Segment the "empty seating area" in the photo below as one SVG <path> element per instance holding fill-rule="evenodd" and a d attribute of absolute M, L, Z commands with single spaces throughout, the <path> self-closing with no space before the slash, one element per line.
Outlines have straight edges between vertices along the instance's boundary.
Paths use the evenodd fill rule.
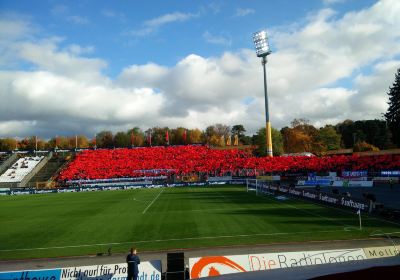
<path fill-rule="evenodd" d="M 255 175 L 290 172 L 312 172 L 333 171 L 340 172 L 346 170 L 369 170 L 367 171 L 400 169 L 400 155 L 362 156 L 356 156 L 308 157 L 307 156 L 262 158 L 254 157 L 249 151 L 235 150 L 216 150 L 203 146 L 173 146 L 171 147 L 157 147 L 108 150 L 104 149 L 96 150 L 87 150 L 82 152 L 60 172 L 59 181 L 94 179 L 129 178 L 140 177 L 149 177 L 163 175 L 184 175 L 199 173 L 220 176 L 228 173 L 232 175 L 239 174 L 244 170 L 249 171 L 249 175 Z"/>
<path fill-rule="evenodd" d="M 0 166 L 8 159 L 10 155 L 8 154 L 0 154 Z"/>
<path fill-rule="evenodd" d="M 29 183 L 44 182 L 49 180 L 56 172 L 66 161 L 62 156 L 58 156 L 54 155 L 53 156 L 39 171 L 35 176 L 33 176 Z"/>
<path fill-rule="evenodd" d="M 0 176 L 0 183 L 17 183 L 22 181 L 25 177 L 27 175 L 35 168 L 44 157 L 42 156 L 33 156 L 31 157 L 24 157 L 19 159 L 7 170 Z"/>

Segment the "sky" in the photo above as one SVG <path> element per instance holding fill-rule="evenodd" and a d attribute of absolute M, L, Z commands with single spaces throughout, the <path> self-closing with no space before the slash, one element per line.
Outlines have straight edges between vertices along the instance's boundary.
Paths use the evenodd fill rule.
<path fill-rule="evenodd" d="M 250 135 L 265 125 L 263 74 L 260 58 L 256 56 L 251 35 L 258 30 L 267 30 L 272 53 L 268 56 L 267 71 L 269 105 L 271 125 L 278 129 L 289 125 L 294 118 L 304 118 L 317 127 L 346 120 L 381 119 L 387 108 L 388 90 L 400 65 L 400 0 L 305 0 L 301 1 L 283 0 L 197 0 L 97 1 L 93 0 L 71 1 L 44 0 L 40 1 L 0 0 L 0 137 L 25 137 L 33 135 L 46 138 L 62 135 L 84 134 L 89 137 L 102 130 L 124 131 L 137 126 L 145 130 L 150 127 L 180 127 L 204 129 L 208 126 L 218 123 L 229 125 L 242 124 Z"/>

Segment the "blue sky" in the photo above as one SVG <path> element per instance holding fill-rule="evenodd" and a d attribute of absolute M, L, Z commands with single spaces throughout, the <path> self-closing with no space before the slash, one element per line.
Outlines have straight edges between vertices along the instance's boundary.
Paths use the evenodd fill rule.
<path fill-rule="evenodd" d="M 293 24 L 297 25 L 302 23 L 307 16 L 321 9 L 333 6 L 338 13 L 350 11 L 365 7 L 374 2 L 365 0 L 333 1 L 309 0 L 305 1 L 281 0 L 235 1 L 115 1 L 0 1 L 3 12 L 15 13 L 30 18 L 37 29 L 37 36 L 45 38 L 54 36 L 63 38 L 63 42 L 59 44 L 60 48 L 75 44 L 94 48 L 87 56 L 100 57 L 107 61 L 108 66 L 104 71 L 114 78 L 128 64 L 142 64 L 153 62 L 169 66 L 173 65 L 186 56 L 193 53 L 206 57 L 219 56 L 226 51 L 237 51 L 243 48 L 253 48 L 251 34 L 261 29 L 271 28 L 290 28 Z M 270 46 L 274 48 L 273 39 Z M 153 25 L 149 24 L 153 20 Z"/>
<path fill-rule="evenodd" d="M 399 66 L 399 32 L 400 4 L 394 0 L 370 1 L 343 0 L 269 1 L 130 1 L 0 1 L 0 95 L 1 99 L 9 101 L 0 114 L 0 136 L 24 136 L 38 134 L 48 137 L 55 134 L 93 133 L 104 128 L 115 131 L 128 129 L 133 126 L 147 127 L 158 126 L 201 128 L 217 123 L 231 125 L 242 123 L 251 134 L 264 125 L 262 71 L 253 49 L 251 34 L 259 29 L 268 29 L 272 51 L 268 65 L 268 76 L 272 125 L 278 128 L 288 125 L 293 118 L 307 118 L 317 126 L 350 119 L 379 118 L 386 109 L 386 91 L 393 81 L 395 71 Z"/>

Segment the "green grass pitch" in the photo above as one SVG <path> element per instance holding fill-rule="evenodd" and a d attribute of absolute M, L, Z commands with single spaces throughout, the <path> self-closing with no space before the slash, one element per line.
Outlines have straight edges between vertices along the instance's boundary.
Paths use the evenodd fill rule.
<path fill-rule="evenodd" d="M 316 240 L 328 240 L 366 238 L 372 233 L 399 231 L 399 225 L 363 215 L 363 230 L 358 229 L 358 216 L 355 211 L 345 211 L 292 199 L 281 201 L 269 196 L 258 196 L 253 192 L 247 192 L 244 186 L 211 186 L 125 190 L 14 196 L 0 197 L 0 259 L 10 259 L 67 256 L 93 254 L 106 251 L 111 247 L 112 252 L 126 252 L 131 246 L 135 246 L 141 251 L 253 244 L 265 244 L 275 242 L 298 242 Z"/>

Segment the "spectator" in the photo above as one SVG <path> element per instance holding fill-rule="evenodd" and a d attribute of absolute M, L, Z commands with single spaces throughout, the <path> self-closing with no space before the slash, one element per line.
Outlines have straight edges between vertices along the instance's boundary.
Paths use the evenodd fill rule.
<path fill-rule="evenodd" d="M 127 280 L 137 280 L 138 278 L 139 271 L 138 266 L 140 264 L 140 260 L 138 256 L 137 255 L 137 249 L 132 247 L 130 250 L 130 254 L 127 255 L 126 260 L 126 261 L 128 265 L 128 273 Z"/>

